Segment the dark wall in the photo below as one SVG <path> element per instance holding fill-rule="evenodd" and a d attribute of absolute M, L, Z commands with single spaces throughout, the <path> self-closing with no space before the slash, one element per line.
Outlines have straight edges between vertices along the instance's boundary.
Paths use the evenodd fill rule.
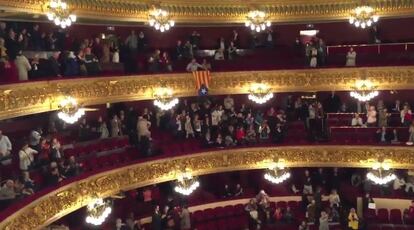
<path fill-rule="evenodd" d="M 135 26 L 137 27 L 127 26 L 115 26 L 115 33 L 119 35 L 124 39 L 129 33 L 132 28 L 138 31 L 144 31 L 150 42 L 150 46 L 154 48 L 162 48 L 173 47 L 177 40 L 186 40 L 193 30 L 197 30 L 201 35 L 201 48 L 212 48 L 216 47 L 217 39 L 222 36 L 227 39 L 231 38 L 232 30 L 237 30 L 240 36 L 242 47 L 248 47 L 251 36 L 251 30 L 242 25 L 228 26 L 190 26 L 186 27 L 178 25 L 167 32 L 161 33 L 147 26 Z M 320 30 L 319 36 L 325 40 L 327 44 L 362 43 L 368 43 L 370 39 L 370 30 L 357 29 L 344 20 L 340 22 L 322 23 L 314 24 L 316 29 Z M 414 18 L 402 18 L 400 19 L 380 19 L 378 26 L 379 32 L 379 38 L 383 41 L 391 42 L 410 41 L 414 41 L 414 30 L 410 29 L 414 23 Z M 290 45 L 298 35 L 300 30 L 306 29 L 306 24 L 275 24 L 271 27 L 275 33 L 277 44 Z M 90 38 L 98 35 L 102 33 L 113 33 L 113 31 L 108 31 L 107 26 L 99 25 L 82 25 L 76 24 L 67 29 L 70 35 L 70 39 L 77 38 Z M 41 23 L 42 29 L 49 31 L 56 28 L 52 23 Z"/>

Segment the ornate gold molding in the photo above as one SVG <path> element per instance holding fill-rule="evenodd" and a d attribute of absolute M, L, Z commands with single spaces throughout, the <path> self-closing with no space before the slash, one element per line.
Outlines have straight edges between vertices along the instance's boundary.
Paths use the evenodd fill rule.
<path fill-rule="evenodd" d="M 370 160 L 382 157 L 391 160 L 392 168 L 414 169 L 414 149 L 410 147 L 384 147 L 362 146 L 302 146 L 300 147 L 279 147 L 232 149 L 195 154 L 140 163 L 101 173 L 79 181 L 71 183 L 36 200 L 7 218 L 0 223 L 0 229 L 7 230 L 35 230 L 47 225 L 67 214 L 88 204 L 94 197 L 106 197 L 124 191 L 156 183 L 174 180 L 176 171 L 185 168 L 190 168 L 194 175 L 199 175 L 239 170 L 245 170 L 265 168 L 272 159 L 285 159 L 287 167 L 370 167 Z"/>
<path fill-rule="evenodd" d="M 0 119 L 57 110 L 60 97 L 69 95 L 76 98 L 85 105 L 93 105 L 117 102 L 153 99 L 153 89 L 161 86 L 161 82 L 172 88 L 176 97 L 197 96 L 193 77 L 191 73 L 183 73 L 179 74 L 169 74 L 134 76 L 106 77 L 59 80 L 19 83 L 0 86 Z M 234 94 L 243 94 L 248 93 L 250 83 L 261 81 L 268 84 L 276 92 L 300 92 L 342 90 L 350 90 L 357 80 L 364 78 L 370 79 L 381 90 L 414 89 L 414 66 L 406 67 L 385 67 L 314 69 L 292 70 L 258 71 L 230 72 L 213 72 L 209 93 L 213 95 Z"/>
<path fill-rule="evenodd" d="M 343 0 L 339 1 L 323 0 L 307 1 L 309 0 L 295 0 L 291 1 L 283 0 L 278 1 L 262 0 L 249 1 L 235 0 L 216 0 L 204 1 L 196 0 L 192 1 L 174 0 L 158 1 L 161 2 L 161 6 L 171 12 L 177 22 L 192 23 L 239 23 L 243 22 L 245 16 L 248 11 L 253 8 L 258 8 L 267 12 L 271 16 L 271 20 L 277 22 L 283 22 L 319 20 L 336 20 L 346 18 L 351 9 L 361 3 L 357 0 Z M 147 14 L 149 7 L 155 2 L 151 0 L 136 1 L 130 0 L 101 0 L 97 1 L 93 0 L 67 0 L 70 5 L 81 18 L 99 18 L 105 20 L 144 22 L 147 20 Z M 370 3 L 375 7 L 381 16 L 406 16 L 411 15 L 414 11 L 414 0 L 377 0 Z M 36 14 L 41 14 L 44 1 L 38 0 L 0 0 L 0 8 Z"/>

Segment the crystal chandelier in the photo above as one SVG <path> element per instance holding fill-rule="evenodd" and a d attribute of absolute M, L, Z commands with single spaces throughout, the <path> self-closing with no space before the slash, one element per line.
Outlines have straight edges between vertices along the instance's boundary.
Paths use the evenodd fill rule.
<path fill-rule="evenodd" d="M 352 11 L 349 18 L 349 23 L 355 26 L 355 27 L 365 29 L 366 27 L 370 27 L 374 23 L 378 22 L 379 18 L 372 6 L 365 5 L 363 6 L 359 6 L 352 10 Z"/>
<path fill-rule="evenodd" d="M 58 118 L 62 120 L 67 123 L 72 124 L 79 120 L 85 113 L 86 110 L 84 108 L 80 108 L 76 100 L 72 97 L 68 96 L 69 97 L 66 97 L 60 102 L 58 106 L 60 110 L 60 112 L 58 112 Z"/>
<path fill-rule="evenodd" d="M 48 8 L 48 12 L 46 13 L 48 20 L 52 21 L 56 24 L 55 25 L 59 26 L 64 29 L 67 27 L 71 26 L 77 19 L 76 15 L 72 14 L 70 14 L 67 3 L 60 0 L 51 0 L 48 5 L 47 8 Z"/>
<path fill-rule="evenodd" d="M 162 110 L 169 110 L 175 106 L 179 102 L 178 98 L 173 97 L 173 93 L 172 89 L 165 87 L 161 87 L 157 89 L 156 89 L 153 95 L 154 99 L 155 97 L 154 104 L 154 105 L 158 107 Z"/>
<path fill-rule="evenodd" d="M 261 83 L 254 83 L 256 84 L 252 84 L 249 91 L 248 99 L 249 99 L 255 102 L 255 103 L 262 104 L 266 103 L 269 100 L 273 98 L 273 93 L 272 93 L 270 88 L 266 85 Z"/>
<path fill-rule="evenodd" d="M 371 170 L 366 174 L 367 178 L 376 184 L 380 185 L 384 185 L 396 179 L 396 176 L 390 168 L 390 162 L 380 161 L 374 163 Z"/>
<path fill-rule="evenodd" d="M 174 189 L 176 192 L 186 196 L 190 195 L 191 193 L 197 189 L 200 185 L 199 181 L 194 177 L 190 174 L 192 173 L 187 170 L 184 172 L 180 173 L 177 177 L 177 179 L 176 184 Z"/>
<path fill-rule="evenodd" d="M 246 19 L 245 26 L 250 28 L 253 31 L 260 32 L 265 30 L 266 28 L 271 26 L 271 22 L 268 20 L 269 18 L 264 11 L 254 10 L 247 13 Z"/>
<path fill-rule="evenodd" d="M 173 19 L 172 21 L 171 18 L 168 12 L 165 10 L 157 8 L 155 8 L 149 12 L 149 21 L 148 21 L 150 26 L 153 27 L 161 32 L 167 31 L 172 27 L 176 24 L 175 23 Z"/>
<path fill-rule="evenodd" d="M 367 80 L 358 80 L 360 81 L 356 81 L 356 83 L 354 87 L 351 88 L 354 90 L 350 92 L 350 96 L 362 102 L 365 102 L 370 100 L 379 95 L 379 93 L 376 89 L 375 91 L 376 88 L 371 81 Z"/>
<path fill-rule="evenodd" d="M 266 171 L 264 175 L 264 178 L 272 183 L 277 184 L 281 183 L 289 178 L 290 178 L 291 174 L 290 173 L 285 167 L 285 165 L 283 161 L 279 161 L 275 163 L 273 163 L 271 164 Z"/>
<path fill-rule="evenodd" d="M 102 224 L 112 211 L 112 209 L 109 202 L 105 202 L 103 199 L 99 198 L 93 201 L 89 204 L 87 206 L 87 215 L 86 219 L 85 219 L 87 223 L 98 226 Z"/>

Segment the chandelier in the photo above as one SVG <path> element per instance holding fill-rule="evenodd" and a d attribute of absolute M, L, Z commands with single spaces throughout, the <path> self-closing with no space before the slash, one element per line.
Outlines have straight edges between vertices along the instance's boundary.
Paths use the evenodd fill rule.
<path fill-rule="evenodd" d="M 365 102 L 370 100 L 379 95 L 379 93 L 376 89 L 375 91 L 376 88 L 371 81 L 367 80 L 358 80 L 360 81 L 356 81 L 356 83 L 354 87 L 351 88 L 354 90 L 350 92 L 350 96 L 362 102 Z"/>
<path fill-rule="evenodd" d="M 273 93 L 272 93 L 270 88 L 266 85 L 261 83 L 254 83 L 256 84 L 252 84 L 249 90 L 249 93 L 248 98 L 256 103 L 260 104 L 264 104 L 265 103 L 272 98 L 273 98 Z"/>
<path fill-rule="evenodd" d="M 178 98 L 173 97 L 173 93 L 172 89 L 165 87 L 161 87 L 157 89 L 156 89 L 153 95 L 154 99 L 155 97 L 154 104 L 154 105 L 158 107 L 162 110 L 169 110 L 175 106 L 179 102 Z"/>
<path fill-rule="evenodd" d="M 180 173 L 177 177 L 177 179 L 176 184 L 174 189 L 176 192 L 186 196 L 190 195 L 191 193 L 197 189 L 200 185 L 199 181 L 194 177 L 190 174 L 192 173 L 187 170 L 184 172 Z"/>
<path fill-rule="evenodd" d="M 390 168 L 390 163 L 388 162 L 382 161 L 378 161 L 373 164 L 372 169 L 366 174 L 367 178 L 376 184 L 380 185 L 384 185 L 396 179 L 396 176 Z"/>
<path fill-rule="evenodd" d="M 109 202 L 105 202 L 103 199 L 99 198 L 94 200 L 94 201 L 87 205 L 87 215 L 86 219 L 85 219 L 87 223 L 98 226 L 102 224 L 112 211 L 112 209 Z"/>
<path fill-rule="evenodd" d="M 76 15 L 72 14 L 70 14 L 67 3 L 60 0 L 51 0 L 48 5 L 47 8 L 48 8 L 48 12 L 46 13 L 48 20 L 53 21 L 57 27 L 58 26 L 59 26 L 64 29 L 67 27 L 71 26 L 77 19 Z"/>
<path fill-rule="evenodd" d="M 290 178 L 291 174 L 290 173 L 285 167 L 285 166 L 284 162 L 280 160 L 280 161 L 271 164 L 266 171 L 264 175 L 264 178 L 272 183 L 277 184 L 281 183 L 289 178 Z"/>
<path fill-rule="evenodd" d="M 264 11 L 254 10 L 247 13 L 246 19 L 245 26 L 250 28 L 253 31 L 260 32 L 265 30 L 266 28 L 271 26 L 271 22 L 268 20 L 269 18 Z"/>
<path fill-rule="evenodd" d="M 175 23 L 171 18 L 168 12 L 165 10 L 157 8 L 155 8 L 149 12 L 149 21 L 148 21 L 150 26 L 153 27 L 161 32 L 167 31 L 172 27 L 176 24 Z"/>
<path fill-rule="evenodd" d="M 359 6 L 352 10 L 352 11 L 349 18 L 349 23 L 355 26 L 355 27 L 365 29 L 366 27 L 370 27 L 371 25 L 375 23 L 379 20 L 379 16 L 378 16 L 373 8 L 373 7 L 366 5 L 362 6 Z"/>
<path fill-rule="evenodd" d="M 57 115 L 59 116 L 57 117 L 67 123 L 72 124 L 79 120 L 85 113 L 86 110 L 84 108 L 80 108 L 76 100 L 72 97 L 68 96 L 69 97 L 66 97 L 60 102 L 58 106 L 60 110 Z"/>

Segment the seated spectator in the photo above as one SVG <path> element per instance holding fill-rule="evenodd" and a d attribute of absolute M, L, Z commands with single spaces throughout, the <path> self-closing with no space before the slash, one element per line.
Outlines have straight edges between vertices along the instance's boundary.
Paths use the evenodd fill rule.
<path fill-rule="evenodd" d="M 226 59 L 224 57 L 224 50 L 222 49 L 217 49 L 215 52 L 214 56 L 214 60 L 222 60 Z"/>
<path fill-rule="evenodd" d="M 246 136 L 246 140 L 248 144 L 253 144 L 257 143 L 257 137 L 255 129 L 253 124 L 251 125 L 250 125 L 247 131 Z"/>
<path fill-rule="evenodd" d="M 235 189 L 234 194 L 235 197 L 243 195 L 243 191 L 244 193 L 243 189 L 240 184 L 237 184 Z"/>
<path fill-rule="evenodd" d="M 241 126 L 237 128 L 236 133 L 236 140 L 239 145 L 245 144 L 246 142 L 246 133 L 243 127 L 244 126 Z"/>
<path fill-rule="evenodd" d="M 25 171 L 23 171 L 22 174 L 22 179 L 21 179 L 23 184 L 24 184 L 25 189 L 30 190 L 27 192 L 31 192 L 31 194 L 33 194 L 36 186 L 35 187 L 35 183 L 30 177 L 30 176 L 29 172 Z"/>
<path fill-rule="evenodd" d="M 13 180 L 7 180 L 4 184 L 0 189 L 0 207 L 6 207 L 11 204 L 12 201 L 16 198 L 15 187 Z"/>
<path fill-rule="evenodd" d="M 64 72 L 64 76 L 79 76 L 80 74 L 80 69 L 79 64 L 76 57 L 73 52 L 74 51 L 70 51 L 64 61 L 64 65 L 65 69 Z"/>
<path fill-rule="evenodd" d="M 259 218 L 257 202 L 255 198 L 251 198 L 249 202 L 245 207 L 245 211 L 248 212 L 249 216 L 249 226 L 253 227 L 253 229 L 256 229 L 259 224 L 260 227 L 261 222 Z"/>
<path fill-rule="evenodd" d="M 194 57 L 188 65 L 187 64 L 186 71 L 191 72 L 197 71 L 199 69 L 204 69 L 204 67 L 198 63 L 197 62 L 195 58 Z"/>
<path fill-rule="evenodd" d="M 26 143 L 25 143 L 19 152 L 20 165 L 20 169 L 23 171 L 26 171 L 30 169 L 30 167 L 34 166 L 34 154 L 38 154 L 39 153 L 35 150 L 29 147 L 30 146 Z"/>
<path fill-rule="evenodd" d="M 230 42 L 230 44 L 227 50 L 228 54 L 228 59 L 231 60 L 235 59 L 237 56 L 237 48 L 233 42 Z"/>
<path fill-rule="evenodd" d="M 85 51 L 84 60 L 87 72 L 89 76 L 93 76 L 99 74 L 101 70 L 101 68 L 99 64 L 99 59 L 91 52 L 91 48 L 86 48 Z"/>
<path fill-rule="evenodd" d="M 352 47 L 351 47 L 347 53 L 346 58 L 346 66 L 351 67 L 355 66 L 356 64 L 356 58 L 357 54 Z"/>
<path fill-rule="evenodd" d="M 355 113 L 353 118 L 352 119 L 351 126 L 362 126 L 364 125 L 363 122 L 362 118 L 360 117 L 358 113 Z"/>
<path fill-rule="evenodd" d="M 4 136 L 1 129 L 0 131 L 0 159 L 10 156 L 10 155 L 12 148 L 12 144 L 9 139 L 5 134 Z"/>
<path fill-rule="evenodd" d="M 233 194 L 228 184 L 225 184 L 224 187 L 223 194 L 223 198 L 228 198 L 233 196 Z"/>
<path fill-rule="evenodd" d="M 22 54 L 22 51 L 19 51 L 17 54 L 15 61 L 15 63 L 18 73 L 19 81 L 27 81 L 28 79 L 28 73 L 31 69 L 31 66 L 28 59 Z"/>

